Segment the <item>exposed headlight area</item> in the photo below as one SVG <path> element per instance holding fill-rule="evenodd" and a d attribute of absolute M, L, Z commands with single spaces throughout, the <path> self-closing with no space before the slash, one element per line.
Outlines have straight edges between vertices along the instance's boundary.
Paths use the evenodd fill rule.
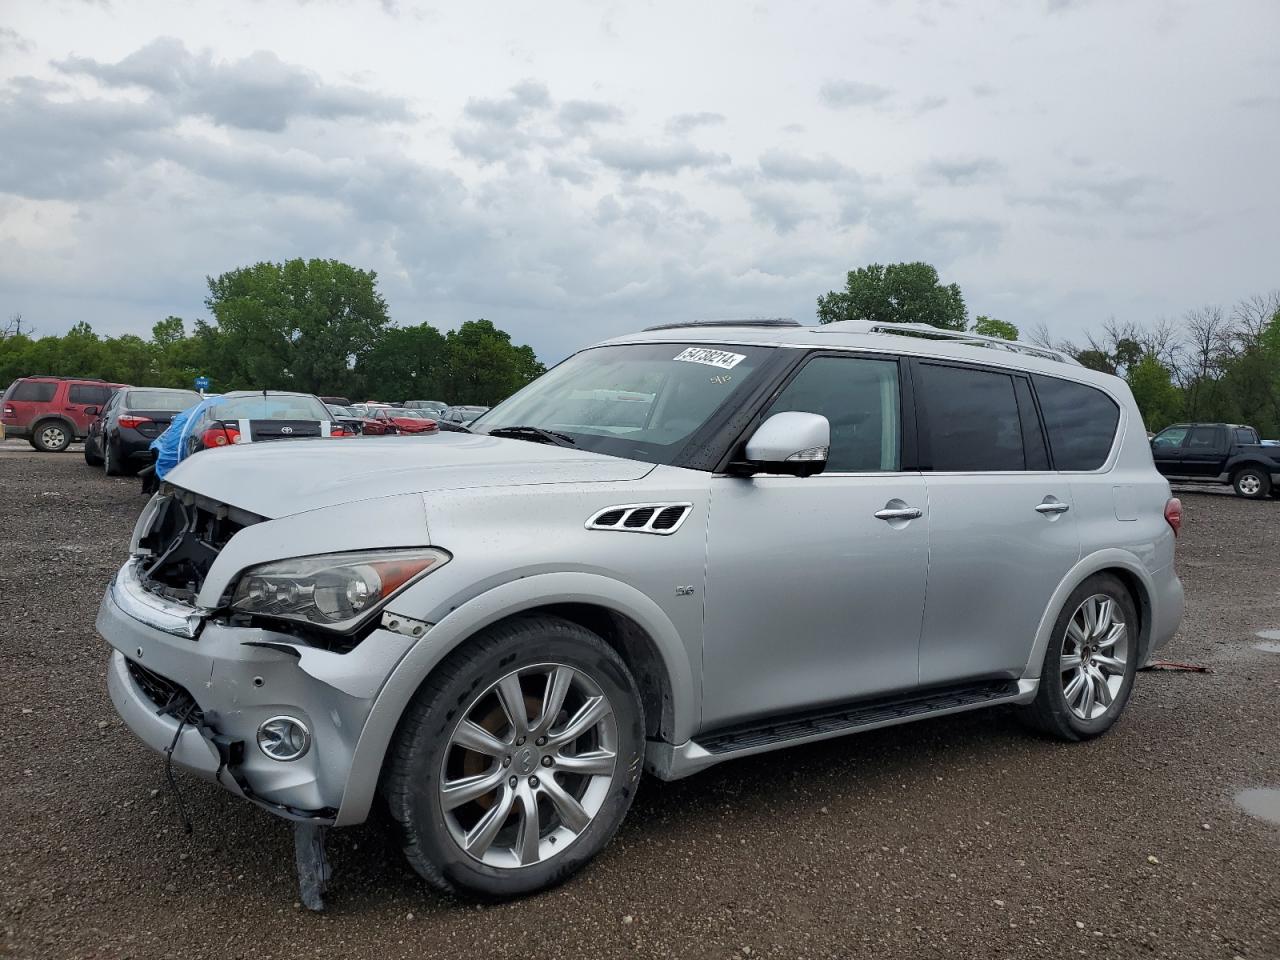
<path fill-rule="evenodd" d="M 237 613 L 295 622 L 341 632 L 353 630 L 399 590 L 449 561 L 451 555 L 434 547 L 326 554 L 271 562 L 250 568 L 242 574 L 233 591 L 230 609 Z"/>

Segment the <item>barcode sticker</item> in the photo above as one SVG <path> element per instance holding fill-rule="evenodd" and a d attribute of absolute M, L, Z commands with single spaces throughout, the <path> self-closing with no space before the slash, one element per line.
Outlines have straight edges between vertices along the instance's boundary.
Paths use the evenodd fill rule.
<path fill-rule="evenodd" d="M 672 359 L 678 361 L 698 363 L 726 369 L 731 369 L 745 359 L 745 355 L 715 349 L 695 347 L 689 347 Z"/>

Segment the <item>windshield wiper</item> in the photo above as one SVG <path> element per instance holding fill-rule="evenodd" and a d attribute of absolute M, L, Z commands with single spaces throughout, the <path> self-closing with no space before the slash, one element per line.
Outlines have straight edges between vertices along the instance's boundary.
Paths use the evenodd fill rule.
<path fill-rule="evenodd" d="M 507 437 L 517 439 L 526 439 L 536 442 L 549 443 L 559 446 L 576 446 L 576 441 L 565 434 L 533 426 L 505 426 L 495 428 L 489 431 L 488 436 Z"/>
<path fill-rule="evenodd" d="M 473 433 L 469 428 L 461 424 L 440 419 L 437 423 L 439 430 L 446 432 L 454 432 Z"/>

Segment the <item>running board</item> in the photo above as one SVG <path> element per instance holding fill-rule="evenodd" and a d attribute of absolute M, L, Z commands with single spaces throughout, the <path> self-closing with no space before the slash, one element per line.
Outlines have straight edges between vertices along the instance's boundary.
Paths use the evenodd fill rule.
<path fill-rule="evenodd" d="M 1003 703 L 1026 702 L 1034 696 L 1038 683 L 1034 680 L 992 680 L 940 687 L 843 705 L 807 713 L 768 718 L 709 732 L 677 747 L 650 741 L 646 767 L 662 779 L 671 780 L 681 778 L 724 760 L 935 716 L 940 716 Z"/>

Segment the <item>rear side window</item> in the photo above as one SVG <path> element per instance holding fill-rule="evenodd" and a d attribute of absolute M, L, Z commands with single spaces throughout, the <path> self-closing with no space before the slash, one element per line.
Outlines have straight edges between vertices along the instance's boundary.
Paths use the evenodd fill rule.
<path fill-rule="evenodd" d="M 1119 408 L 1111 399 L 1099 390 L 1082 384 L 1041 375 L 1034 375 L 1033 379 L 1046 427 L 1056 470 L 1092 470 L 1100 468 L 1105 462 L 1112 446 L 1119 418 Z M 1182 438 L 1179 434 L 1175 442 L 1180 443 Z"/>
<path fill-rule="evenodd" d="M 102 406 L 110 397 L 113 391 L 109 387 L 78 384 L 71 384 L 69 392 L 69 402 L 73 404 L 92 404 Z"/>
<path fill-rule="evenodd" d="M 1222 446 L 1219 437 L 1220 428 L 1212 427 L 1196 427 L 1191 430 L 1186 446 L 1188 450 L 1213 450 Z"/>
<path fill-rule="evenodd" d="M 57 384 L 52 382 L 24 381 L 16 384 L 12 389 L 12 394 L 9 399 L 15 401 L 45 403 L 52 401 L 56 392 Z"/>
<path fill-rule="evenodd" d="M 895 471 L 900 469 L 900 426 L 898 365 L 896 361 L 850 357 L 821 356 L 811 359 L 782 392 L 767 414 L 796 411 L 822 415 L 829 420 L 831 439 L 826 472 L 864 472 Z"/>
<path fill-rule="evenodd" d="M 936 471 L 1021 471 L 1027 469 L 1022 428 L 1013 377 L 1003 373 L 968 368 L 920 364 L 919 369 L 922 382 L 916 385 L 916 392 L 923 402 L 927 423 L 927 440 L 932 469 Z"/>

